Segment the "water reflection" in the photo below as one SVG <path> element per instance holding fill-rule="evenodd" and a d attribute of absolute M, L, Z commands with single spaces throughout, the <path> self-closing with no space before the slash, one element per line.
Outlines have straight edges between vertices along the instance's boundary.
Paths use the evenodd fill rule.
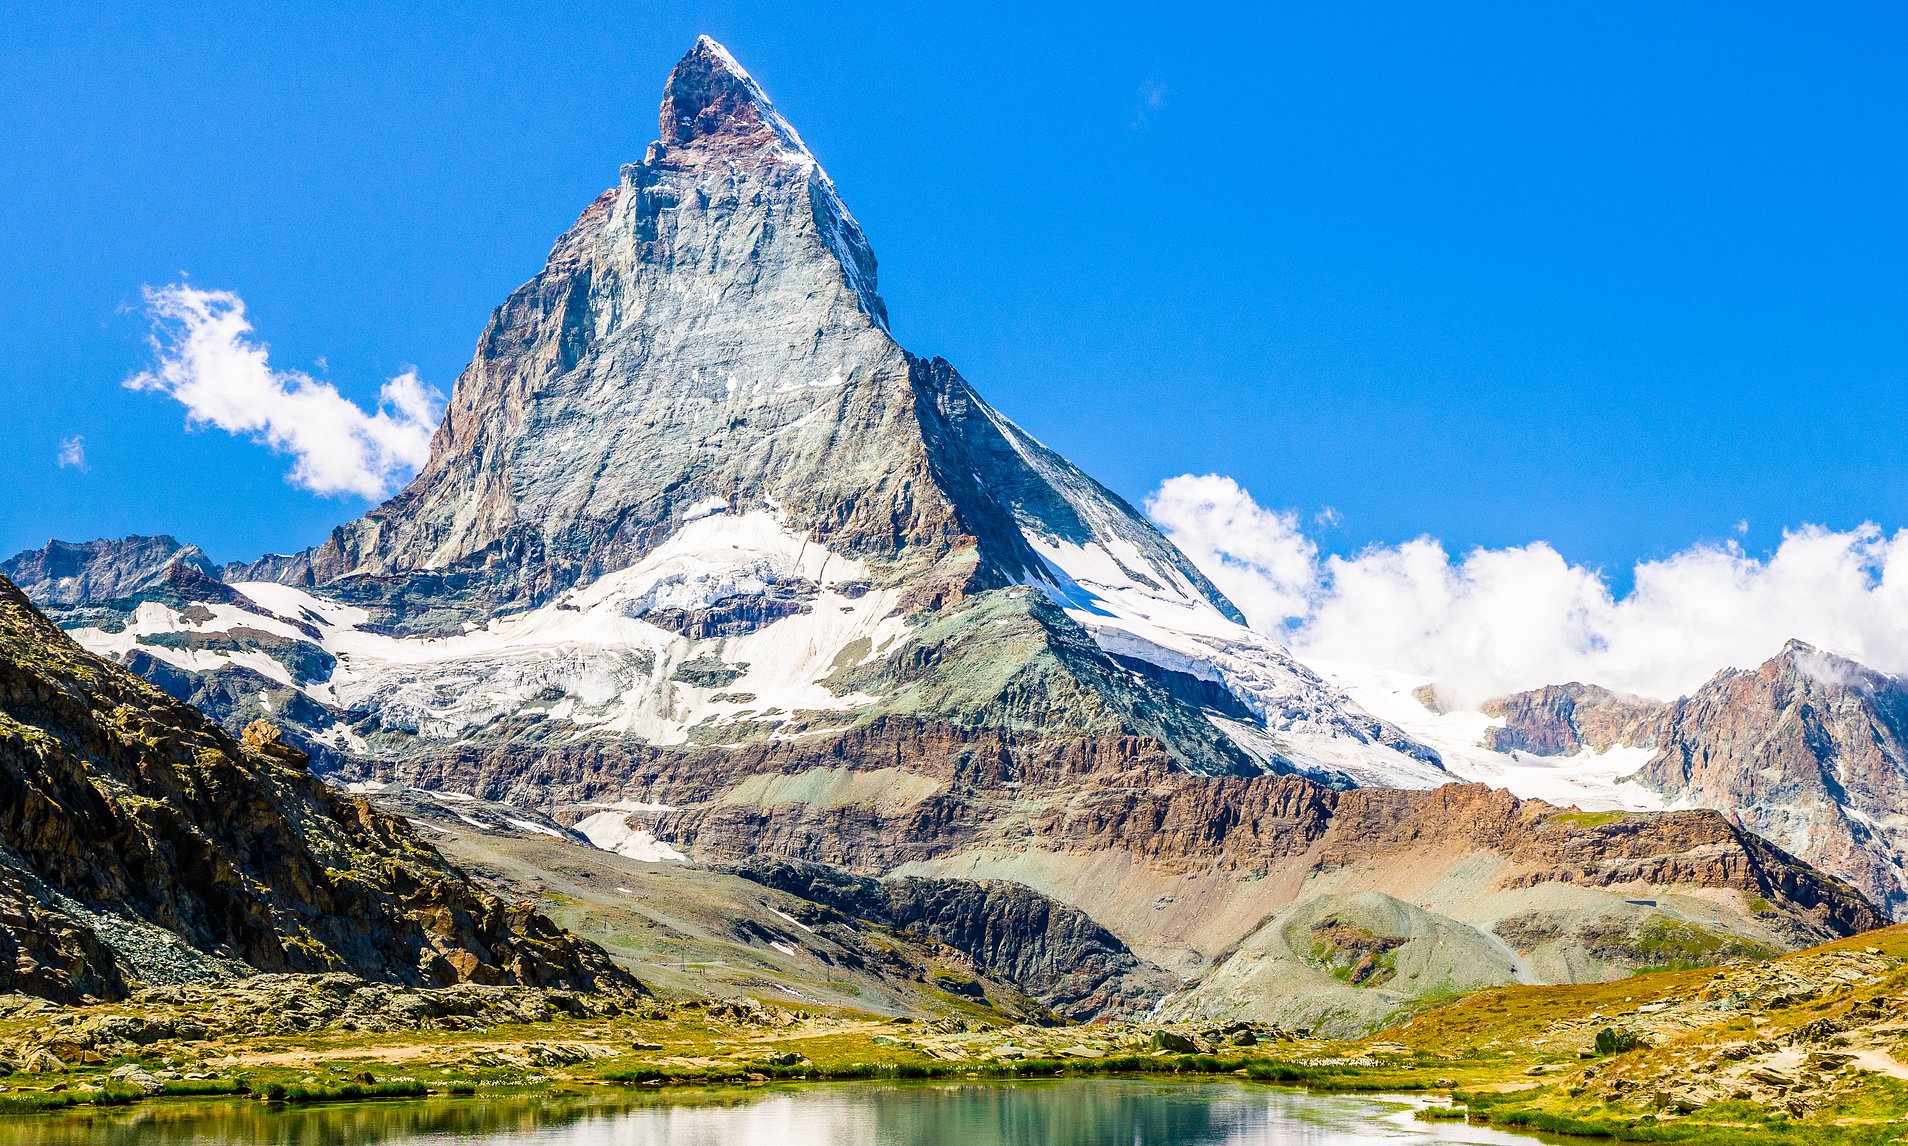
<path fill-rule="evenodd" d="M 254 1102 L 178 1103 L 0 1119 L 0 1146 L 161 1146 L 174 1143 L 297 1146 L 364 1146 L 460 1142 L 496 1146 L 788 1146 L 846 1144 L 892 1146 L 1242 1146 L 1260 1143 L 1409 1146 L 1438 1143 L 1530 1143 L 1533 1139 L 1461 1124 L 1416 1122 L 1387 1104 L 1359 1097 L 1320 1096 L 1245 1084 L 1093 1080 L 998 1084 L 859 1084 L 620 1095 L 587 1099 L 508 1099 L 356 1104 L 287 1109 Z"/>

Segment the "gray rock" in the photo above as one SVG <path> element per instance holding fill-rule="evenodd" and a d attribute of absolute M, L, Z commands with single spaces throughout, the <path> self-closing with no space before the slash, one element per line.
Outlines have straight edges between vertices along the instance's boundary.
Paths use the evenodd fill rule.
<path fill-rule="evenodd" d="M 135 1086 L 149 1094 L 158 1094 L 164 1092 L 165 1084 L 157 1077 L 138 1064 L 130 1063 L 116 1068 L 107 1075 L 110 1079 Z"/>

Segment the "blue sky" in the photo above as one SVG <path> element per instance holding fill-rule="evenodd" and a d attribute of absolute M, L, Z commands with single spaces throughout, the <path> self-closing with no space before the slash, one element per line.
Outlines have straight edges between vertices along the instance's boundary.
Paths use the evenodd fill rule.
<path fill-rule="evenodd" d="M 1250 15 L 1192 4 L 1099 5 L 1031 14 L 1018 7 L 734 4 L 374 8 L 16 6 L 0 17 L 0 456 L 14 495 L 0 502 L 0 553 L 58 538 L 169 531 L 227 559 L 310 544 L 367 503 L 315 496 L 284 481 L 288 459 L 219 431 L 186 432 L 178 404 L 120 385 L 148 362 L 139 288 L 178 280 L 240 293 L 276 364 L 313 371 L 364 403 L 405 367 L 448 390 L 492 306 L 537 269 L 551 241 L 652 137 L 662 77 L 700 31 L 721 38 L 764 84 L 828 168 L 873 240 L 896 333 L 914 351 L 947 356 L 1007 413 L 1135 502 L 1173 474 L 1226 473 L 1269 506 L 1299 510 L 1321 546 L 1342 553 L 1431 533 L 1455 551 L 1539 540 L 1622 581 L 1631 562 L 1738 534 L 1752 553 L 1774 547 L 1786 525 L 1908 521 L 1908 91 L 1899 66 L 1908 8 L 1734 4 L 1268 5 Z M 59 466 L 61 442 L 78 435 L 87 464 Z"/>

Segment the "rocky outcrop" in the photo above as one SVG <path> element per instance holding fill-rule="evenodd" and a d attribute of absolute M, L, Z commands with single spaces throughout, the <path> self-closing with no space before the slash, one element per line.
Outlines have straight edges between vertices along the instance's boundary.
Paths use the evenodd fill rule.
<path fill-rule="evenodd" d="M 1556 1080 L 1563 1094 L 1605 1104 L 1599 1114 L 1629 1116 L 1648 1111 L 1656 1122 L 1675 1122 L 1705 1109 L 1766 1108 L 1796 1120 L 1849 1108 L 1865 1077 L 1895 1089 L 1908 1070 L 1898 1059 L 1902 1015 L 1908 1012 L 1894 936 L 1875 936 L 1884 946 L 1865 946 L 1859 941 L 1816 948 L 1777 959 L 1731 963 L 1698 984 L 1683 983 L 1649 1001 L 1626 999 L 1620 1014 L 1578 1013 L 1546 1024 L 1541 1041 L 1551 1047 L 1578 1044 L 1593 1061 Z"/>
<path fill-rule="evenodd" d="M 1572 755 L 1581 751 L 1603 752 L 1615 747 L 1654 747 L 1661 720 L 1669 707 L 1661 703 L 1591 685 L 1573 683 L 1543 687 L 1489 700 L 1478 706 L 1484 714 L 1502 719 L 1503 724 L 1488 731 L 1485 745 L 1499 752 L 1523 751 L 1536 755 Z"/>
<path fill-rule="evenodd" d="M 1901 810 L 1908 805 L 1908 688 L 1898 679 L 1793 640 L 1775 657 L 1753 670 L 1726 670 L 1674 705 L 1662 725 L 1658 752 L 1640 772 L 1645 783 L 1679 802 L 1719 809 L 1746 828 L 1822 868 L 1845 877 L 1898 919 L 1908 912 L 1908 827 L 1901 823 Z"/>
<path fill-rule="evenodd" d="M 261 613 L 257 606 L 220 579 L 219 571 L 196 546 L 183 544 L 169 536 L 136 536 L 74 544 L 56 540 L 39 549 L 24 551 L 0 563 L 0 576 L 6 576 L 40 608 L 64 627 L 95 625 L 121 628 L 127 616 L 142 603 L 153 602 L 197 616 L 210 617 L 206 604 L 238 605 Z"/>
<path fill-rule="evenodd" d="M 221 979 L 252 971 L 347 971 L 372 979 L 422 986 L 466 982 L 628 989 L 635 985 L 596 948 L 561 931 L 534 910 L 481 893 L 403 823 L 319 782 L 270 726 L 258 725 L 238 742 L 196 712 L 120 668 L 85 652 L 39 614 L 11 584 L 0 579 L 0 988 L 61 1000 L 120 997 L 136 985 Z"/>
<path fill-rule="evenodd" d="M 1077 1020 L 1141 1014 L 1177 986 L 1176 978 L 1138 958 L 1118 939 L 1081 912 L 1020 885 L 1005 882 L 915 878 L 878 880 L 823 865 L 755 856 L 728 869 L 764 885 L 833 908 L 846 916 L 929 937 L 969 957 L 987 975 L 1011 984 L 1064 1017 Z"/>
<path fill-rule="evenodd" d="M 156 1043 L 175 1040 L 188 1043 L 223 1037 L 270 1038 L 328 1029 L 384 1033 L 416 1031 L 468 1031 L 497 1025 L 545 1023 L 564 1018 L 598 1017 L 624 1010 L 623 1003 L 649 1007 L 647 1001 L 545 988 L 464 983 L 438 988 L 392 985 L 337 972 L 318 975 L 264 974 L 215 983 L 196 983 L 144 988 L 127 997 L 123 1010 L 98 1009 L 74 1019 L 68 1011 L 39 1035 L 106 1059 L 137 1054 Z"/>

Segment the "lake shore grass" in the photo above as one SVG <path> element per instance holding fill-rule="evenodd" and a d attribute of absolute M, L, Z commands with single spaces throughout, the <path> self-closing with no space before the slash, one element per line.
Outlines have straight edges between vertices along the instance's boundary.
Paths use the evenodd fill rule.
<path fill-rule="evenodd" d="M 619 1007 L 559 1009 L 550 1019 L 438 1029 L 426 1024 L 362 1030 L 362 1016 L 303 1031 L 245 1030 L 162 1038 L 102 1054 L 87 1051 L 87 1032 L 162 1020 L 178 1031 L 180 1015 L 133 1014 L 130 1004 L 58 1009 L 26 1005 L 0 1017 L 0 1058 L 38 1068 L 0 1077 L 0 1117 L 99 1106 L 240 1099 L 291 1105 L 435 1098 L 633 1094 L 822 1082 L 1124 1078 L 1218 1078 L 1326 1092 L 1425 1096 L 1427 1119 L 1462 1118 L 1511 1130 L 1612 1141 L 1883 1146 L 1908 1138 L 1908 1046 L 1908 927 L 1897 927 L 1771 960 L 1656 972 L 1602 983 L 1496 988 L 1451 1001 L 1361 1040 L 1300 1039 L 1245 1024 L 1118 1023 L 1083 1026 L 1005 1026 L 827 1010 L 792 1011 L 729 1000 L 636 1000 Z"/>

